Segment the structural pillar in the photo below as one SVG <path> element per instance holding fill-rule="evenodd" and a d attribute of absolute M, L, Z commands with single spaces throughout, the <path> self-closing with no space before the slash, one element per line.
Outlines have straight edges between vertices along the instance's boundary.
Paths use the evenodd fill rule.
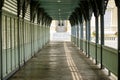
<path fill-rule="evenodd" d="M 120 80 L 120 5 L 118 8 L 118 80 Z"/>
<path fill-rule="evenodd" d="M 80 28 L 81 36 L 80 34 L 81 41 L 80 43 L 81 47 L 80 45 L 82 52 L 83 50 L 83 35 L 84 37 L 83 28 L 83 23 L 79 24 L 82 26 L 80 26 L 81 30 Z"/>
<path fill-rule="evenodd" d="M 79 24 L 77 24 L 77 47 L 79 47 Z"/>
<path fill-rule="evenodd" d="M 103 69 L 103 47 L 102 47 L 104 44 L 104 20 L 105 8 L 107 5 L 107 3 L 105 6 L 105 1 L 103 0 L 101 0 L 101 4 L 100 13 L 100 23 L 101 27 L 100 25 L 101 29 L 101 47 L 100 45 L 101 53 L 101 57 L 100 59 L 101 67 L 99 68 Z"/>
<path fill-rule="evenodd" d="M 71 40 L 73 43 L 73 26 L 71 24 Z"/>
<path fill-rule="evenodd" d="M 30 32 L 31 42 L 31 58 L 32 56 L 33 49 L 32 38 L 32 33 L 33 35 L 32 29 L 33 31 L 32 26 L 32 21 L 30 21 L 30 30 L 31 34 Z"/>
<path fill-rule="evenodd" d="M 24 16 L 22 19 L 22 26 L 23 36 L 22 34 L 23 40 L 23 51 L 24 61 L 24 65 L 25 63 L 25 35 L 24 37 L 25 31 L 24 20 Z"/>
<path fill-rule="evenodd" d="M 75 23 L 73 27 L 75 28 L 73 28 L 74 30 L 74 44 L 76 44 L 76 32 Z"/>
<path fill-rule="evenodd" d="M 2 80 L 3 78 L 3 66 L 1 65 L 3 61 L 1 60 L 3 60 L 2 55 L 2 9 L 0 7 L 0 79 Z"/>
<path fill-rule="evenodd" d="M 88 32 L 87 37 L 88 43 L 87 41 L 88 45 L 88 57 L 90 57 L 90 42 L 91 38 L 90 40 L 91 36 L 91 31 L 90 24 L 90 20 L 88 20 L 87 31 Z"/>
<path fill-rule="evenodd" d="M 88 26 L 88 21 L 86 19 L 86 28 L 85 29 L 86 33 L 86 37 L 85 35 L 86 39 L 85 44 L 86 51 L 86 55 L 88 55 L 88 51 L 87 53 L 88 49 L 88 46 L 87 48 L 88 45 L 87 46 L 88 37 L 88 28 L 87 30 Z"/>
<path fill-rule="evenodd" d="M 101 24 L 100 22 L 101 26 L 101 48 L 100 46 L 101 50 L 101 56 L 100 60 L 101 64 L 101 69 L 103 69 L 103 51 L 102 53 L 103 49 L 102 47 L 104 44 L 104 14 L 102 14 L 101 13 L 100 18 Z"/>
<path fill-rule="evenodd" d="M 17 21 L 17 36 L 18 48 L 18 62 L 19 70 L 21 65 L 20 62 L 20 22 L 19 24 L 20 20 L 19 13 L 17 17 L 18 18 Z M 18 2 L 18 4 L 19 4 L 19 3 Z"/>
<path fill-rule="evenodd" d="M 96 45 L 94 46 L 96 46 L 95 51 L 95 55 L 96 65 L 97 63 L 97 45 L 99 42 L 99 28 L 98 23 L 99 25 L 98 20 L 98 16 L 95 16 L 95 31 L 96 29 L 95 34 L 96 32 L 95 37 L 96 37 L 95 41 Z"/>
<path fill-rule="evenodd" d="M 78 27 L 79 31 L 78 35 L 79 34 L 79 50 L 80 48 L 81 43 L 80 45 L 81 40 L 80 39 L 81 39 L 80 36 L 81 32 L 80 34 L 80 22 L 78 20 L 78 24 L 79 26 Z"/>

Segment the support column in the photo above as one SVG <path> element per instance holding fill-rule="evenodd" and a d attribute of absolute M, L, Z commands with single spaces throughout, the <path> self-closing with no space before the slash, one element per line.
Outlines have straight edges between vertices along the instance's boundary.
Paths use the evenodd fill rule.
<path fill-rule="evenodd" d="M 33 25 L 31 20 L 30 23 L 30 29 L 31 35 L 30 33 L 31 39 L 31 58 L 32 58 L 33 46 L 33 41 L 32 36 L 33 38 L 32 34 L 33 36 L 33 27 L 32 29 Z"/>
<path fill-rule="evenodd" d="M 25 32 L 24 19 L 23 17 L 22 21 L 23 19 L 22 24 L 23 36 L 23 49 L 24 61 L 24 65 L 25 63 L 25 35 L 24 37 Z"/>
<path fill-rule="evenodd" d="M 73 42 L 75 45 L 75 24 L 73 27 Z"/>
<path fill-rule="evenodd" d="M 50 43 L 50 25 L 48 29 L 49 30 L 48 37 L 49 35 L 49 40 L 48 40 Z"/>
<path fill-rule="evenodd" d="M 102 61 L 103 57 L 103 52 L 102 52 L 103 50 L 102 46 L 104 45 L 104 14 L 101 14 L 100 17 L 101 24 L 100 22 L 101 26 L 101 48 L 100 46 L 101 50 L 101 56 L 100 60 L 101 64 L 101 69 L 103 69 L 103 59 Z"/>
<path fill-rule="evenodd" d="M 33 29 L 33 39 L 32 37 L 33 41 L 33 56 L 35 56 L 35 28 L 36 26 L 34 22 L 33 23 L 33 27 L 32 25 Z"/>
<path fill-rule="evenodd" d="M 20 22 L 20 18 L 18 14 L 17 25 L 17 36 L 18 48 L 18 65 L 20 70 L 20 65 L 21 67 L 20 62 L 20 29 L 19 31 L 20 27 L 20 23 L 18 22 Z"/>
<path fill-rule="evenodd" d="M 44 43 L 43 45 L 44 41 L 44 32 L 43 34 L 44 30 L 43 23 L 41 26 L 42 33 L 41 31 L 42 35 L 42 40 L 41 38 L 42 42 L 42 49 L 43 47 Z"/>
<path fill-rule="evenodd" d="M 97 63 L 97 45 L 99 42 L 99 28 L 98 24 L 99 24 L 98 20 L 98 16 L 96 16 L 95 19 L 95 28 L 96 32 L 95 30 L 96 36 L 95 34 L 96 38 L 95 41 L 96 45 L 94 46 L 96 46 L 95 51 L 95 55 L 96 65 Z"/>
<path fill-rule="evenodd" d="M 91 34 L 90 21 L 91 20 L 88 20 L 88 23 L 87 27 L 88 25 L 87 29 L 88 35 L 87 33 L 88 45 L 88 51 L 87 54 L 88 52 L 88 57 L 90 57 L 90 46 Z"/>
<path fill-rule="evenodd" d="M 3 63 L 2 50 L 2 9 L 4 2 L 4 0 L 1 0 L 0 3 L 0 80 L 4 79 L 3 78 L 3 68 L 2 63 Z"/>
<path fill-rule="evenodd" d="M 40 46 L 39 41 L 39 35 L 38 37 L 39 33 L 38 34 L 39 30 L 39 24 L 38 22 L 37 29 L 37 49 L 38 47 L 37 51 L 39 51 L 39 44 Z"/>
<path fill-rule="evenodd" d="M 75 23 L 75 33 L 76 31 L 75 36 L 75 44 L 77 47 L 77 25 Z"/>
<path fill-rule="evenodd" d="M 81 35 L 80 30 L 80 22 L 78 20 L 78 24 L 79 34 L 78 32 L 79 36 L 78 34 L 79 38 L 79 50 L 80 48 L 80 44 L 81 46 L 80 41 L 81 43 L 80 33 Z"/>
<path fill-rule="evenodd" d="M 79 47 L 79 24 L 77 24 L 77 47 Z"/>
<path fill-rule="evenodd" d="M 86 38 L 85 46 L 86 50 L 86 57 L 88 55 L 87 50 L 88 50 L 87 43 L 88 38 L 87 40 L 88 34 L 88 28 L 87 30 L 88 26 L 88 21 L 86 19 L 86 29 L 85 27 L 86 31 L 85 29 L 86 33 L 85 35 L 87 36 L 85 36 Z"/>
<path fill-rule="evenodd" d="M 103 47 L 102 47 L 104 44 L 104 18 L 105 10 L 107 6 L 108 1 L 101 0 L 100 5 L 101 3 L 100 11 L 99 9 L 100 13 L 100 22 L 101 26 L 100 24 L 101 30 L 101 44 L 100 48 L 101 50 L 100 61 L 101 65 L 100 68 L 103 69 Z"/>
<path fill-rule="evenodd" d="M 118 7 L 118 80 L 120 80 L 120 7 Z"/>
<path fill-rule="evenodd" d="M 43 47 L 40 45 L 42 45 L 41 42 L 41 23 L 40 21 L 39 30 L 39 37 L 40 49 Z"/>
<path fill-rule="evenodd" d="M 43 48 L 45 45 L 45 24 L 43 24 L 43 35 L 44 39 Z"/>
<path fill-rule="evenodd" d="M 74 26 L 72 24 L 72 38 L 73 36 L 72 40 L 74 44 Z"/>
<path fill-rule="evenodd" d="M 72 24 L 72 41 L 74 44 L 74 28 Z"/>
<path fill-rule="evenodd" d="M 73 38 L 72 39 L 73 36 L 73 28 L 71 24 L 71 40 L 73 43 L 73 39 L 72 41 Z"/>
<path fill-rule="evenodd" d="M 3 62 L 2 59 L 3 61 L 2 54 L 2 9 L 0 9 L 0 79 L 2 80 L 3 78 L 3 69 L 2 62 Z"/>
<path fill-rule="evenodd" d="M 82 42 L 80 42 L 82 52 L 83 50 L 83 38 L 84 34 L 83 29 L 83 23 L 81 23 L 80 29 L 81 27 L 80 31 L 81 33 L 80 37 Z"/>
<path fill-rule="evenodd" d="M 45 25 L 45 42 L 46 40 L 45 46 L 47 43 L 47 25 Z"/>

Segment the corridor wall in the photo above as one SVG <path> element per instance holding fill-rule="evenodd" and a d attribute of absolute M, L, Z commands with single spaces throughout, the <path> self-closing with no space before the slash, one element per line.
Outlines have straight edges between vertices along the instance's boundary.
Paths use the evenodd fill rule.
<path fill-rule="evenodd" d="M 30 4 L 29 4 L 25 14 L 25 16 L 23 19 L 22 14 L 23 14 L 21 10 L 21 14 L 18 20 L 17 11 L 17 0 L 5 0 L 1 12 L 2 13 L 1 16 L 2 16 L 1 19 L 2 24 L 1 26 L 1 30 L 0 32 L 2 37 L 1 38 L 1 52 L 0 58 L 1 56 L 1 62 L 0 66 L 1 70 L 0 75 L 0 80 L 4 80 L 7 79 L 22 66 L 31 58 L 37 53 L 49 42 L 49 38 L 50 34 L 49 35 L 50 30 L 49 26 L 45 24 L 37 23 L 37 21 L 32 22 L 30 16 L 31 15 L 30 10 Z M 36 15 L 35 19 L 37 20 L 38 17 Z"/>

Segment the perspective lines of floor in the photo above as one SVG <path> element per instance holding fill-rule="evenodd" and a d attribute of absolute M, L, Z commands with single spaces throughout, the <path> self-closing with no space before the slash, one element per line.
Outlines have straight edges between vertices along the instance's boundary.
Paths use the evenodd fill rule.
<path fill-rule="evenodd" d="M 30 60 L 26 63 L 26 65 L 19 70 L 16 74 L 12 76 L 9 80 L 111 80 L 107 77 L 109 76 L 104 75 L 100 69 L 95 66 L 97 65 L 94 64 L 87 58 L 83 55 L 82 54 L 72 43 L 68 42 L 52 42 L 49 44 L 44 48 Z"/>

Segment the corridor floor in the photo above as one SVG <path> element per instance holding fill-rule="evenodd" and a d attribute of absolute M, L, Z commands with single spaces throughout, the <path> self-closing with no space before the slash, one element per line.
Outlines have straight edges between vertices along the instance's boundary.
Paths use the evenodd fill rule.
<path fill-rule="evenodd" d="M 72 43 L 68 42 L 52 42 L 45 47 L 37 54 L 30 60 L 17 72 L 8 80 L 110 80 L 109 77 L 104 74 L 103 73 L 100 69 L 87 58 L 83 55 L 83 53 L 78 50 Z"/>

